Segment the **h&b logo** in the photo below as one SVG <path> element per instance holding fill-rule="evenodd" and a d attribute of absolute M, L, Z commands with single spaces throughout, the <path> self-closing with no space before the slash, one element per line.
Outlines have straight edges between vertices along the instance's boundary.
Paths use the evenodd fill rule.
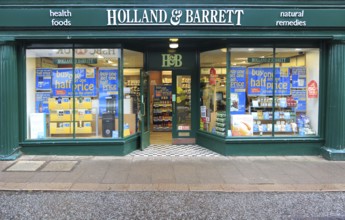
<path fill-rule="evenodd" d="M 180 54 L 162 54 L 162 67 L 181 67 L 183 64 L 182 59 L 182 55 Z"/>

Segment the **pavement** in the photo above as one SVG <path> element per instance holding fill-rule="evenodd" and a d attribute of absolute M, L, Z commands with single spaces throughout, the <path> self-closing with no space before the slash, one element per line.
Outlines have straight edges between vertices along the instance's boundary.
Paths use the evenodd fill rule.
<path fill-rule="evenodd" d="M 24 155 L 14 161 L 0 161 L 0 190 L 49 191 L 117 191 L 121 192 L 130 191 L 188 191 L 195 192 L 199 191 L 226 192 L 290 192 L 345 191 L 345 162 L 339 161 L 329 161 L 317 156 L 265 156 L 261 157 L 209 156 L 200 156 L 196 157 L 184 156 L 179 157 L 173 156 L 126 156 L 122 157 L 108 156 L 36 156 Z"/>

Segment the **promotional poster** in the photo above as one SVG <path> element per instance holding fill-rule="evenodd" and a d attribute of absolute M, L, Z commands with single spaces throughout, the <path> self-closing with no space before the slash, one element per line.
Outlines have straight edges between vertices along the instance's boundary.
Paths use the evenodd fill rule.
<path fill-rule="evenodd" d="M 111 111 L 115 111 L 115 115 L 118 115 L 118 70 L 116 69 L 100 69 L 99 72 L 99 113 L 101 116 L 104 112 Z"/>
<path fill-rule="evenodd" d="M 246 67 L 231 67 L 230 72 L 230 78 L 231 98 L 231 105 L 230 110 L 231 114 L 243 114 L 245 113 L 246 103 Z"/>
<path fill-rule="evenodd" d="M 76 68 L 75 71 L 75 95 L 76 97 L 80 96 L 85 97 L 83 96 L 96 97 L 97 95 L 96 72 L 96 68 Z M 72 87 L 73 81 L 73 69 L 52 69 L 52 93 L 53 97 L 69 96 L 73 96 L 73 91 Z"/>
<path fill-rule="evenodd" d="M 52 85 L 52 74 L 51 69 L 47 68 L 40 68 L 36 69 L 36 90 L 50 90 Z"/>
<path fill-rule="evenodd" d="M 273 79 L 274 72 L 273 68 L 263 67 L 265 68 L 248 68 L 248 96 L 273 96 L 273 89 L 275 85 L 275 95 L 280 95 L 285 96 L 290 95 L 290 78 L 288 68 L 275 68 L 275 84 L 274 86 Z"/>

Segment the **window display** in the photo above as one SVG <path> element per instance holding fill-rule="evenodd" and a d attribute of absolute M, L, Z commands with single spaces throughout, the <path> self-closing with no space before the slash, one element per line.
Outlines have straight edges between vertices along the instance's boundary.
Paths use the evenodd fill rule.
<path fill-rule="evenodd" d="M 214 50 L 201 53 L 200 58 L 201 64 L 200 87 L 200 98 L 201 102 L 200 111 L 201 118 L 200 119 L 200 129 L 204 131 L 211 132 L 218 135 L 225 136 L 226 130 L 226 50 Z"/>
<path fill-rule="evenodd" d="M 27 137 L 32 139 L 39 138 L 101 138 L 118 137 L 118 119 L 119 115 L 118 104 L 118 64 L 120 57 L 120 49 L 85 49 L 79 48 L 74 50 L 70 49 L 28 49 L 26 53 L 27 101 L 28 131 Z M 43 130 L 42 134 L 30 135 L 32 129 L 43 126 L 47 129 Z M 32 116 L 37 118 L 37 114 L 41 114 L 45 120 L 40 120 L 44 125 L 37 124 L 37 120 L 32 120 Z M 74 52 L 74 60 L 72 55 Z"/>
<path fill-rule="evenodd" d="M 319 49 L 303 48 L 230 48 L 230 54 L 231 60 L 228 61 L 230 65 L 227 87 L 230 94 L 227 110 L 229 111 L 230 118 L 228 119 L 230 123 L 226 127 L 222 124 L 226 117 L 226 111 L 222 112 L 212 100 L 223 100 L 220 88 L 220 82 L 225 80 L 215 75 L 211 67 L 209 75 L 209 81 L 207 81 L 207 75 L 201 75 L 202 95 L 200 129 L 206 131 L 222 136 L 226 135 L 230 137 L 271 136 L 309 136 L 318 134 L 318 115 L 319 103 L 318 99 L 319 61 Z M 221 49 L 216 54 L 215 51 L 205 52 L 214 55 L 209 61 L 215 60 L 215 55 L 219 64 Z M 210 66 L 215 66 L 217 64 L 213 62 Z M 206 63 L 203 59 L 201 59 L 201 63 Z M 209 82 L 215 79 L 214 83 Z M 224 127 L 228 129 L 226 133 Z"/>

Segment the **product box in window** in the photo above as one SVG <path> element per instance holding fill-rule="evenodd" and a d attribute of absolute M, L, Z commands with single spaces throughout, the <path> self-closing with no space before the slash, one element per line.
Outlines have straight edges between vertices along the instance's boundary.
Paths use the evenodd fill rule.
<path fill-rule="evenodd" d="M 70 110 L 55 110 L 57 111 L 52 111 L 50 114 L 50 121 L 70 121 L 72 120 L 71 115 L 71 114 Z"/>
<path fill-rule="evenodd" d="M 252 136 L 253 134 L 253 116 L 248 114 L 243 114 L 239 115 L 232 115 L 231 118 L 231 125 L 232 135 L 235 136 Z"/>
<path fill-rule="evenodd" d="M 78 134 L 88 134 L 92 133 L 92 127 L 91 122 L 75 122 L 75 133 Z M 73 129 L 73 125 L 72 124 L 71 133 L 73 133 L 74 127 Z"/>
<path fill-rule="evenodd" d="M 78 109 L 91 109 L 92 107 L 92 99 L 89 97 L 76 97 L 74 100 L 75 104 L 75 108 Z"/>
<path fill-rule="evenodd" d="M 51 122 L 50 125 L 50 134 L 70 134 L 71 132 L 71 124 L 68 122 Z"/>
<path fill-rule="evenodd" d="M 49 110 L 53 110 L 66 109 L 70 109 L 71 107 L 70 99 L 66 97 L 59 97 L 55 98 L 49 98 L 48 101 Z"/>
<path fill-rule="evenodd" d="M 75 116 L 75 120 L 78 121 L 92 121 L 92 119 L 93 119 L 91 110 L 79 109 L 77 110 L 76 111 Z"/>

